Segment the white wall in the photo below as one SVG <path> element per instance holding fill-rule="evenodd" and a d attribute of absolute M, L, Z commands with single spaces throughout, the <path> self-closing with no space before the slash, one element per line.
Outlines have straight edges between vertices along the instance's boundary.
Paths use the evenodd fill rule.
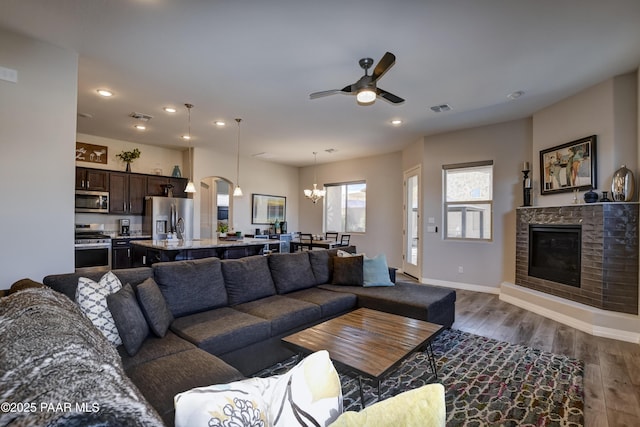
<path fill-rule="evenodd" d="M 73 241 L 74 225 L 74 158 L 76 126 L 77 80 L 78 54 L 0 29 L 0 66 L 18 70 L 18 83 L 0 80 L 0 192 L 2 199 L 0 207 L 0 219 L 3 250 L 0 259 L 0 289 L 7 289 L 17 280 L 27 277 L 38 281 L 48 274 L 74 271 Z"/>
<path fill-rule="evenodd" d="M 540 170 L 539 151 L 551 147 L 592 135 L 597 135 L 597 180 L 596 191 L 600 194 L 604 191 L 611 191 L 611 176 L 623 163 L 637 175 L 638 156 L 637 137 L 637 96 L 637 74 L 635 72 L 607 80 L 538 112 L 533 115 L 533 172 Z M 534 182 L 534 206 L 548 206 L 570 204 L 574 200 L 571 192 L 540 196 L 540 177 L 538 172 L 533 174 Z"/>
<path fill-rule="evenodd" d="M 188 169 L 185 169 L 183 156 L 188 151 L 185 149 L 180 150 L 167 147 L 161 147 L 142 144 L 133 142 L 101 137 L 87 134 L 78 133 L 76 137 L 77 141 L 92 144 L 108 146 L 108 159 L 107 164 L 92 163 L 88 162 L 76 161 L 76 166 L 117 171 L 125 171 L 126 164 L 115 156 L 123 151 L 128 151 L 138 148 L 141 152 L 141 157 L 131 162 L 131 171 L 136 173 L 155 174 L 157 169 L 161 170 L 160 175 L 170 176 L 175 165 L 179 166 L 183 177 L 187 177 Z"/>
<path fill-rule="evenodd" d="M 289 231 L 295 231 L 298 227 L 298 214 L 297 210 L 300 193 L 298 185 L 298 168 L 278 164 L 249 157 L 240 157 L 240 186 L 243 191 L 243 197 L 230 197 L 230 205 L 232 205 L 234 230 L 246 233 L 253 234 L 256 228 L 265 229 L 265 225 L 251 224 L 251 193 L 266 194 L 286 197 L 286 218 Z M 194 151 L 194 181 L 199 182 L 203 179 L 214 176 L 226 178 L 235 185 L 236 181 L 236 156 L 221 154 L 211 149 L 197 147 Z M 200 225 L 200 196 L 197 192 L 194 197 L 195 210 L 194 223 Z M 199 237 L 199 225 L 194 236 Z"/>
<path fill-rule="evenodd" d="M 531 119 L 524 119 L 504 123 L 425 137 L 422 174 L 423 178 L 423 231 L 429 217 L 434 217 L 439 233 L 423 233 L 422 240 L 423 259 L 422 282 L 456 286 L 463 284 L 477 285 L 497 289 L 502 281 L 515 279 L 515 208 L 522 205 L 522 162 L 531 160 Z M 443 239 L 443 196 L 442 165 L 470 162 L 494 160 L 493 211 L 493 241 L 487 242 L 452 241 Z M 463 266 L 463 273 L 458 272 L 459 266 Z"/>
<path fill-rule="evenodd" d="M 351 233 L 351 243 L 356 245 L 358 252 L 363 252 L 372 257 L 384 252 L 390 266 L 401 267 L 402 263 L 402 217 L 403 213 L 402 168 L 402 153 L 396 152 L 391 154 L 317 165 L 317 183 L 320 188 L 325 184 L 366 180 L 367 186 L 366 233 Z M 301 193 L 303 189 L 312 187 L 315 169 L 311 166 L 300 169 L 299 189 L 299 215 L 300 225 L 298 231 L 315 234 L 323 234 L 323 202 L 314 204 Z"/>

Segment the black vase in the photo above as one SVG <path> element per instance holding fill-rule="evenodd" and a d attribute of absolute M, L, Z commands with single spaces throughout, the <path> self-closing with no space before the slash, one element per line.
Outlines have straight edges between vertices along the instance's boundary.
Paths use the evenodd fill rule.
<path fill-rule="evenodd" d="M 584 199 L 585 203 L 593 203 L 598 201 L 598 194 L 591 189 L 592 190 L 590 190 L 584 194 Z"/>
<path fill-rule="evenodd" d="M 610 201 L 612 200 L 608 199 L 607 194 L 609 192 L 604 191 L 602 195 L 602 199 L 601 197 L 600 202 L 612 202 Z"/>

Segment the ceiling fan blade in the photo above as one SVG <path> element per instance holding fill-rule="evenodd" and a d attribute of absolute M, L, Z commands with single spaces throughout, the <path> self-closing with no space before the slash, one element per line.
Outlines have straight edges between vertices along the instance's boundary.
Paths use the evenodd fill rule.
<path fill-rule="evenodd" d="M 341 92 L 341 90 L 335 89 L 333 90 L 331 90 L 316 92 L 310 94 L 310 99 L 315 99 L 321 97 L 332 95 Z"/>
<path fill-rule="evenodd" d="M 396 56 L 389 52 L 386 52 L 385 54 L 376 66 L 371 77 L 373 82 L 377 80 L 393 66 L 395 62 Z"/>
<path fill-rule="evenodd" d="M 378 88 L 377 91 L 377 95 L 390 102 L 395 104 L 399 104 L 405 101 L 404 99 L 397 96 L 384 90 Z"/>

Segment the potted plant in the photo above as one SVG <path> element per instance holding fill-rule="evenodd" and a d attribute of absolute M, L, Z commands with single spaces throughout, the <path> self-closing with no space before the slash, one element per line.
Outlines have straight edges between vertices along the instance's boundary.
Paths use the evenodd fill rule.
<path fill-rule="evenodd" d="M 126 163 L 126 171 L 130 173 L 131 169 L 130 164 L 136 159 L 138 159 L 141 155 L 141 151 L 137 148 L 136 148 L 131 151 L 123 151 L 115 156 Z"/>
<path fill-rule="evenodd" d="M 225 237 L 227 236 L 228 228 L 228 224 L 223 222 L 219 222 L 217 232 L 218 230 L 218 236 L 221 237 Z"/>

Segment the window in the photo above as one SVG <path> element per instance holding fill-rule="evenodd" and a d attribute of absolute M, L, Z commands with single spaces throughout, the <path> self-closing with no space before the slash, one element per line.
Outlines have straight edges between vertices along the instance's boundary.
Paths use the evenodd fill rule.
<path fill-rule="evenodd" d="M 450 239 L 485 240 L 492 240 L 492 203 L 493 161 L 480 162 L 450 165 L 443 166 L 445 224 L 444 228 L 446 231 L 445 238 Z"/>
<path fill-rule="evenodd" d="M 348 232 L 365 232 L 366 228 L 366 181 L 348 183 L 330 184 L 325 185 L 326 193 L 324 207 L 325 205 L 325 231 Z"/>

